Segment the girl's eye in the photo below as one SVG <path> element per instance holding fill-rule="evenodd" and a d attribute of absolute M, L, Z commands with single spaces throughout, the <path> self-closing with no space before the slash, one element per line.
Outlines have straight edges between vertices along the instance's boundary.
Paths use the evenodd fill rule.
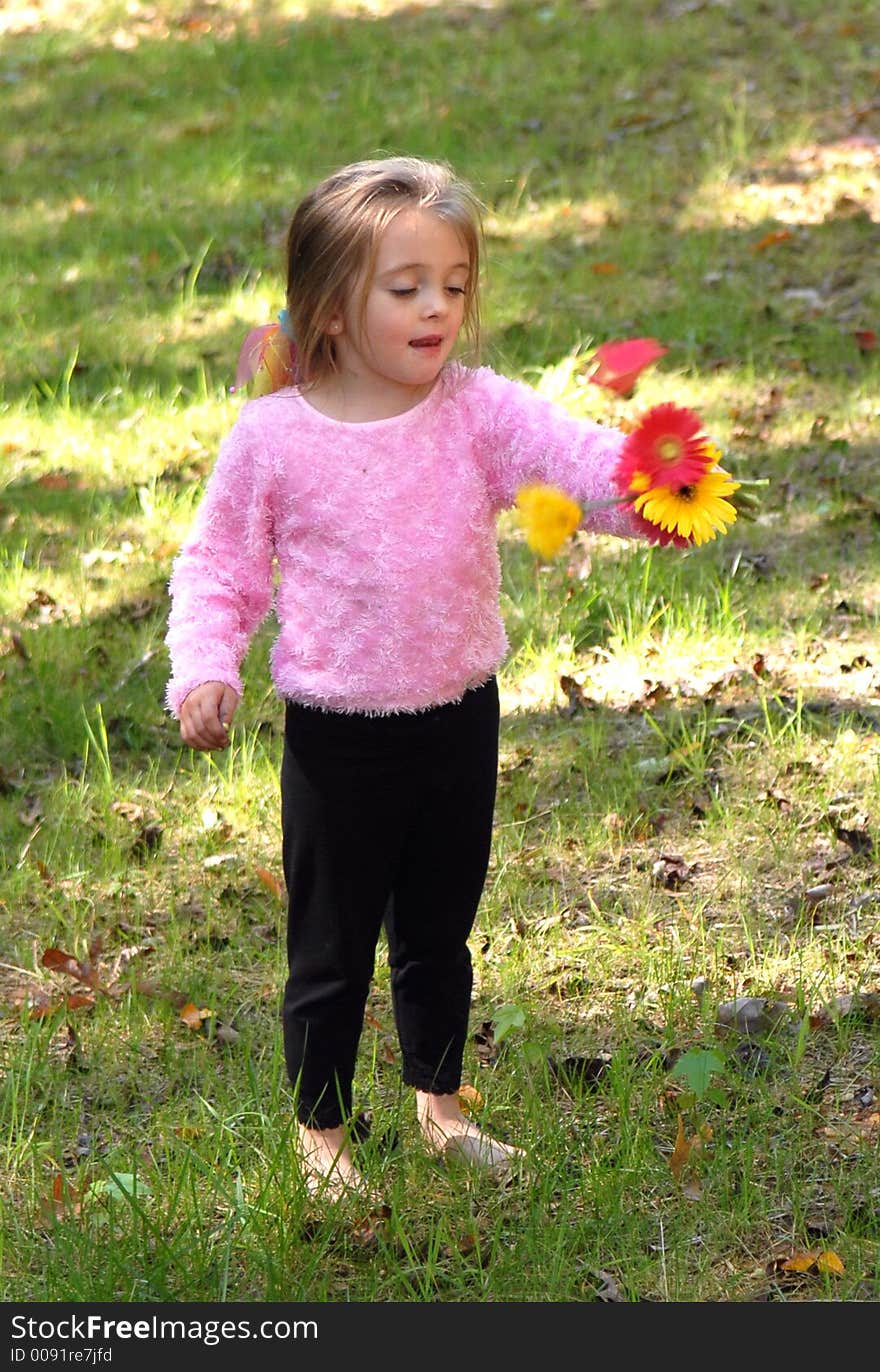
<path fill-rule="evenodd" d="M 450 294 L 464 296 L 467 288 L 458 286 L 450 286 L 446 288 Z"/>
<path fill-rule="evenodd" d="M 391 288 L 391 294 L 395 296 L 404 297 L 415 294 L 416 288 L 414 287 L 410 287 L 406 288 Z"/>

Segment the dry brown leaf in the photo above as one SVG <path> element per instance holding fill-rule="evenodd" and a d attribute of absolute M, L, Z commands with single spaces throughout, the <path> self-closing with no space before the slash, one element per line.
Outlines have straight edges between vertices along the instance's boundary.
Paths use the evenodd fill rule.
<path fill-rule="evenodd" d="M 668 890 L 676 890 L 689 881 L 696 869 L 696 864 L 689 864 L 678 854 L 662 854 L 652 865 L 652 876 L 655 883 Z"/>
<path fill-rule="evenodd" d="M 768 232 L 751 245 L 751 252 L 756 253 L 763 252 L 772 247 L 793 237 L 792 231 L 787 229 L 781 229 Z"/>
<path fill-rule="evenodd" d="M 458 1099 L 461 1110 L 466 1114 L 473 1114 L 482 1110 L 484 1105 L 483 1099 L 480 1093 L 472 1084 L 462 1084 L 458 1090 Z"/>
<path fill-rule="evenodd" d="M 53 1178 L 50 1195 L 43 1197 L 40 1203 L 40 1216 L 43 1225 L 62 1222 L 66 1220 L 80 1218 L 83 1200 L 95 1177 L 89 1173 L 85 1176 L 81 1190 L 73 1187 L 63 1173 L 56 1173 Z"/>
<path fill-rule="evenodd" d="M 490 1020 L 482 1022 L 479 1028 L 473 1035 L 473 1040 L 479 1062 L 484 1067 L 489 1067 L 496 1061 L 499 1055 L 500 1047 L 495 1041 L 494 1036 L 493 1024 Z"/>
<path fill-rule="evenodd" d="M 786 1272 L 801 1273 L 815 1271 L 831 1275 L 841 1275 L 846 1271 L 843 1262 L 833 1250 L 810 1250 L 797 1252 L 780 1264 L 780 1269 Z"/>
<path fill-rule="evenodd" d="M 255 874 L 262 885 L 274 895 L 277 899 L 282 900 L 284 896 L 284 887 L 277 877 L 269 870 L 261 866 L 255 866 L 254 870 Z"/>
<path fill-rule="evenodd" d="M 202 1022 L 213 1015 L 213 1011 L 209 1009 L 197 1007 L 193 1002 L 189 1001 L 183 1007 L 180 1011 L 180 1019 L 190 1028 L 197 1031 L 201 1029 Z"/>
<path fill-rule="evenodd" d="M 690 1155 L 692 1142 L 686 1138 L 683 1117 L 679 1112 L 678 1119 L 677 1134 L 673 1152 L 669 1160 L 669 1165 L 674 1177 L 679 1181 Z"/>
<path fill-rule="evenodd" d="M 808 1272 L 816 1265 L 819 1254 L 816 1250 L 796 1253 L 781 1263 L 781 1270 L 791 1272 Z"/>
<path fill-rule="evenodd" d="M 95 997 L 93 993 L 70 993 L 60 998 L 54 995 L 50 998 L 45 992 L 37 992 L 28 996 L 27 1001 L 29 1008 L 29 1017 L 33 1019 L 41 1019 L 53 1014 L 63 1008 L 69 1010 L 94 1007 Z"/>
<path fill-rule="evenodd" d="M 101 983 L 97 970 L 89 961 L 82 962 L 60 949 L 54 947 L 45 950 L 41 958 L 41 965 L 51 970 L 62 972 L 98 991 L 107 990 Z"/>

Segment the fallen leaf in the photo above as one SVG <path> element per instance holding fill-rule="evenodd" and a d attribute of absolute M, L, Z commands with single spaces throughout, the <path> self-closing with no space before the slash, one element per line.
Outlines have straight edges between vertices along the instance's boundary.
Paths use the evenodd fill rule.
<path fill-rule="evenodd" d="M 780 1263 L 781 1270 L 789 1272 L 807 1272 L 815 1266 L 819 1255 L 816 1251 L 795 1253 L 789 1258 Z"/>
<path fill-rule="evenodd" d="M 458 1090 L 458 1098 L 460 1107 L 465 1114 L 473 1115 L 483 1109 L 484 1101 L 479 1091 L 473 1086 L 469 1084 L 462 1084 Z"/>
<path fill-rule="evenodd" d="M 82 962 L 62 950 L 53 947 L 45 950 L 41 958 L 41 965 L 51 970 L 62 972 L 98 991 L 105 992 L 106 988 L 101 982 L 96 968 L 88 961 Z"/>
<path fill-rule="evenodd" d="M 455 1244 L 444 1244 L 441 1249 L 442 1256 L 445 1260 L 470 1253 L 479 1243 L 480 1236 L 477 1228 L 466 1230 Z"/>
<path fill-rule="evenodd" d="M 801 1273 L 815 1271 L 839 1276 L 845 1272 L 844 1264 L 836 1253 L 832 1250 L 811 1250 L 797 1252 L 779 1264 L 779 1269 L 786 1272 Z"/>
<path fill-rule="evenodd" d="M 584 692 L 582 684 L 574 677 L 567 675 L 562 675 L 559 679 L 560 688 L 566 695 L 568 699 L 567 707 L 563 710 L 563 714 L 568 718 L 572 717 L 583 709 L 595 708 L 598 703 Z"/>
<path fill-rule="evenodd" d="M 866 856 L 872 854 L 874 846 L 872 839 L 866 828 L 861 827 L 855 828 L 849 828 L 839 825 L 835 825 L 834 830 L 835 836 L 849 847 L 856 856 Z"/>
<path fill-rule="evenodd" d="M 601 1284 L 596 1294 L 598 1300 L 608 1303 L 625 1303 L 626 1299 L 613 1275 L 605 1270 L 597 1270 L 594 1275 L 600 1280 Z"/>
<path fill-rule="evenodd" d="M 190 1028 L 197 1031 L 201 1029 L 202 1022 L 213 1015 L 213 1011 L 209 1009 L 197 1007 L 193 1002 L 188 1001 L 180 1011 L 180 1019 Z"/>
<path fill-rule="evenodd" d="M 860 1015 L 869 1021 L 880 1019 L 880 990 L 856 993 L 849 993 L 838 996 L 810 1016 L 810 1027 L 815 1029 L 824 1028 L 848 1016 Z"/>
<path fill-rule="evenodd" d="M 364 1218 L 354 1223 L 351 1230 L 351 1239 L 361 1248 L 371 1248 L 377 1245 L 379 1236 L 385 1232 L 391 1215 L 391 1208 L 386 1204 L 382 1204 L 372 1211 Z"/>
<path fill-rule="evenodd" d="M 42 1225 L 64 1222 L 71 1219 L 77 1219 L 81 1216 L 83 1200 L 94 1180 L 93 1174 L 87 1174 L 80 1189 L 75 1188 L 62 1173 L 56 1173 L 53 1178 L 50 1194 L 40 1200 L 40 1216 Z"/>
<path fill-rule="evenodd" d="M 677 890 L 691 878 L 696 869 L 696 865 L 687 863 L 681 856 L 672 854 L 662 854 L 652 865 L 652 876 L 655 883 L 668 890 Z"/>
<path fill-rule="evenodd" d="M 611 261 L 599 261 L 591 264 L 590 269 L 595 275 L 608 275 L 617 273 L 620 270 L 619 265 Z"/>
<path fill-rule="evenodd" d="M 493 1065 L 499 1054 L 499 1046 L 495 1043 L 492 1021 L 483 1021 L 478 1030 L 474 1032 L 473 1039 L 476 1049 L 476 1053 L 481 1066 L 486 1067 Z"/>
<path fill-rule="evenodd" d="M 781 229 L 768 232 L 751 245 L 751 252 L 756 253 L 763 252 L 772 247 L 793 237 L 792 231 L 787 229 Z"/>
<path fill-rule="evenodd" d="M 863 330 L 857 330 L 852 333 L 859 349 L 863 354 L 872 351 L 877 348 L 878 341 L 876 333 L 872 330 L 867 329 Z"/>
<path fill-rule="evenodd" d="M 255 866 L 254 870 L 255 874 L 262 885 L 274 895 L 277 899 L 282 900 L 284 895 L 284 888 L 279 880 L 271 871 L 264 867 L 260 866 Z"/>
<path fill-rule="evenodd" d="M 70 1010 L 93 1007 L 95 1003 L 95 996 L 91 993 L 72 993 L 61 997 L 53 996 L 49 997 L 45 992 L 28 993 L 26 1000 L 30 1019 L 41 1019 L 53 1014 L 62 1009 Z"/>
<path fill-rule="evenodd" d="M 685 1134 L 684 1122 L 681 1114 L 679 1112 L 676 1141 L 668 1163 L 674 1177 L 679 1181 L 690 1156 L 693 1140 L 688 1140 Z"/>

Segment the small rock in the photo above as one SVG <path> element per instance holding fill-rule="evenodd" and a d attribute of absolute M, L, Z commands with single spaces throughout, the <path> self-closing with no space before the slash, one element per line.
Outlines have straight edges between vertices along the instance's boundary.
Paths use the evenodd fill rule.
<path fill-rule="evenodd" d="M 766 1033 L 774 1029 L 781 1020 L 790 1015 L 790 1008 L 785 1002 L 769 1000 L 763 997 L 737 997 L 732 1001 L 719 1005 L 716 1011 L 716 1026 L 726 1029 L 733 1029 L 748 1036 Z"/>

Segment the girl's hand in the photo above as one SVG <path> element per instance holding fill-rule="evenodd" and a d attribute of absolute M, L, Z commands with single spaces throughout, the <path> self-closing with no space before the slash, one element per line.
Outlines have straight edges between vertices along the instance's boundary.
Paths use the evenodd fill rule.
<path fill-rule="evenodd" d="M 229 745 L 228 728 L 239 702 L 238 694 L 224 683 L 209 681 L 195 688 L 187 695 L 180 709 L 180 728 L 183 742 L 194 749 L 208 751 L 225 748 Z"/>

